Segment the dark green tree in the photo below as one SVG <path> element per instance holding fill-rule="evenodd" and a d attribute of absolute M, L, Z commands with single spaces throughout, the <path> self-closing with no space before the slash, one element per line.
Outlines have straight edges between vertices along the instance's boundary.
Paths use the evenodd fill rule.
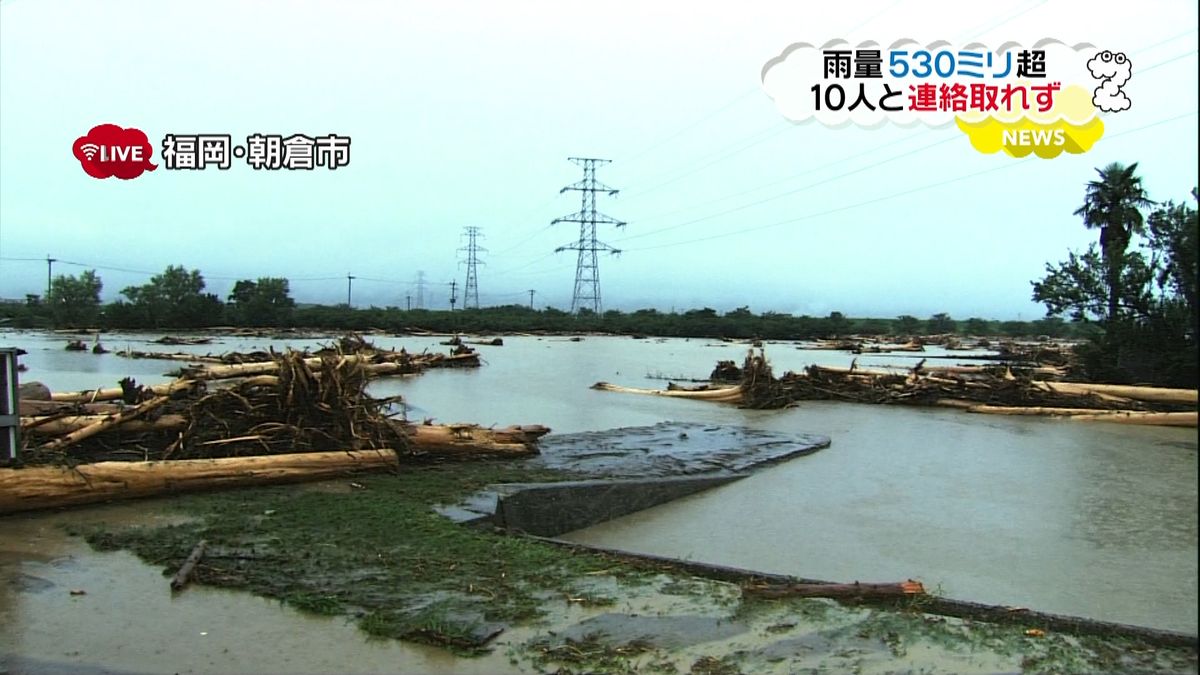
<path fill-rule="evenodd" d="M 290 296 L 289 282 L 287 278 L 264 277 L 257 280 L 239 280 L 228 297 L 231 317 L 237 324 L 248 326 L 287 326 L 291 323 L 295 302 Z"/>
<path fill-rule="evenodd" d="M 851 323 L 841 311 L 832 311 L 826 319 L 826 330 L 832 336 L 838 336 L 847 334 L 850 331 Z"/>
<path fill-rule="evenodd" d="M 1148 219 L 1150 247 L 1162 256 L 1158 271 L 1157 281 L 1160 286 L 1173 292 L 1181 302 L 1187 314 L 1192 335 L 1198 334 L 1197 280 L 1198 256 L 1200 249 L 1200 214 L 1195 206 L 1167 202 L 1152 213 Z M 1193 187 L 1192 196 L 1194 201 L 1198 199 L 1197 190 Z"/>
<path fill-rule="evenodd" d="M 944 313 L 937 313 L 931 316 L 927 323 L 927 331 L 932 334 L 942 334 L 955 332 L 957 328 L 957 322 L 952 319 L 949 314 Z"/>
<path fill-rule="evenodd" d="M 900 315 L 896 320 L 894 327 L 897 335 L 914 335 L 920 331 L 921 324 L 920 320 L 913 316 L 909 315 Z"/>
<path fill-rule="evenodd" d="M 153 276 L 148 284 L 127 287 L 122 292 L 129 300 L 131 314 L 145 326 L 176 328 L 196 328 L 220 324 L 224 306 L 216 295 L 203 293 L 205 282 L 199 270 L 187 270 L 182 266 L 168 266 L 163 273 Z"/>
<path fill-rule="evenodd" d="M 95 325 L 99 315 L 102 281 L 93 270 L 86 270 L 77 277 L 70 275 L 59 275 L 54 279 L 46 299 L 46 305 L 56 326 L 74 327 Z"/>
<path fill-rule="evenodd" d="M 1127 166 L 1115 162 L 1097 170 L 1100 179 L 1088 182 L 1084 203 L 1075 211 L 1075 215 L 1082 216 L 1086 227 L 1100 229 L 1100 251 L 1105 263 L 1104 270 L 1104 281 L 1108 290 L 1106 320 L 1114 321 L 1118 318 L 1122 288 L 1123 266 L 1125 255 L 1133 236 L 1142 232 L 1144 227 L 1143 209 L 1154 205 L 1143 188 L 1141 179 L 1136 173 L 1138 162 Z"/>
<path fill-rule="evenodd" d="M 990 323 L 983 318 L 973 317 L 966 320 L 965 325 L 966 334 L 973 336 L 982 336 L 987 334 L 990 329 Z"/>

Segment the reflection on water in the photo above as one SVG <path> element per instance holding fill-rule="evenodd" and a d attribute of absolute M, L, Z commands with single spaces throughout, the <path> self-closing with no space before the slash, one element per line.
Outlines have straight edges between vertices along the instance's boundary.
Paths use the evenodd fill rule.
<path fill-rule="evenodd" d="M 662 387 L 649 373 L 705 377 L 718 359 L 741 359 L 746 346 L 700 340 L 641 340 L 589 337 L 578 343 L 550 337 L 506 337 L 504 347 L 479 346 L 487 365 L 477 370 L 430 371 L 416 378 L 379 380 L 372 387 L 377 395 L 403 394 L 426 418 L 491 424 L 542 423 L 562 433 L 657 423 L 666 420 L 738 424 L 772 431 L 821 433 L 834 439 L 830 448 L 716 490 L 573 534 L 579 541 L 832 580 L 889 581 L 915 577 L 951 596 L 1195 632 L 1197 627 L 1197 460 L 1195 431 L 1020 417 L 976 416 L 956 411 L 812 402 L 782 411 L 749 411 L 709 403 L 599 392 L 587 388 L 599 379 L 635 386 Z M 110 386 L 127 373 L 149 384 L 177 364 L 61 351 L 66 338 L 0 332 L 0 342 L 27 348 L 28 379 L 43 379 L 53 390 Z M 790 344 L 766 345 L 777 373 L 815 363 L 846 366 L 853 357 L 839 352 L 797 350 Z M 165 348 L 145 345 L 146 336 L 103 337 L 108 348 L 165 349 L 197 352 L 266 349 L 266 339 L 227 339 L 216 345 Z M 372 338 L 384 346 L 443 351 L 438 338 Z M 903 355 L 880 355 L 859 364 L 915 363 Z M 315 341 L 293 341 L 293 346 L 312 346 Z"/>

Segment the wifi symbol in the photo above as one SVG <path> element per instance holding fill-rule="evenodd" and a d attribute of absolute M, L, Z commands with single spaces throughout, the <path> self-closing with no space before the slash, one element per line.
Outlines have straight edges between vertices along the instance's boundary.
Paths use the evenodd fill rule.
<path fill-rule="evenodd" d="M 99 150 L 99 146 L 92 143 L 86 143 L 81 146 L 82 152 L 89 161 L 93 159 Z"/>

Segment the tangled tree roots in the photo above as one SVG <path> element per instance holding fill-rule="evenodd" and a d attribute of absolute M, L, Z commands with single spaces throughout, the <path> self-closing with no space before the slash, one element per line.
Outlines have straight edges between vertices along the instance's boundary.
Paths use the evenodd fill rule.
<path fill-rule="evenodd" d="M 188 426 L 175 443 L 169 458 L 182 459 L 249 454 L 270 454 L 348 449 L 406 448 L 406 437 L 382 411 L 387 402 L 374 399 L 366 394 L 368 376 L 361 362 L 347 360 L 338 355 L 322 355 L 320 367 L 312 368 L 302 354 L 290 352 L 276 358 L 281 368 L 277 377 L 250 378 L 230 388 L 211 392 L 190 403 L 187 408 Z"/>
<path fill-rule="evenodd" d="M 203 384 L 179 391 L 143 419 L 149 429 L 139 433 L 99 434 L 66 446 L 31 446 L 20 453 L 26 464 L 71 463 L 117 459 L 132 460 L 192 459 L 271 454 L 388 448 L 407 455 L 411 448 L 402 421 L 389 419 L 386 409 L 392 401 L 375 399 L 365 393 L 370 374 L 360 359 L 349 359 L 337 351 L 322 355 L 317 366 L 305 354 L 290 352 L 272 355 L 279 366 L 277 374 L 245 378 L 230 386 L 211 389 Z M 122 383 L 130 397 L 153 398 L 149 390 Z M 183 428 L 156 428 L 155 421 L 186 418 Z"/>

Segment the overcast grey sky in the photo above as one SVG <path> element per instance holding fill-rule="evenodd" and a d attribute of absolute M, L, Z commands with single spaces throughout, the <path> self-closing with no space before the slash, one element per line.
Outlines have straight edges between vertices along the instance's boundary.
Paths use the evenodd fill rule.
<path fill-rule="evenodd" d="M 729 308 L 865 316 L 950 312 L 954 317 L 1038 318 L 1044 311 L 1029 300 L 1030 282 L 1051 262 L 1095 239 L 1073 214 L 1097 165 L 1137 161 L 1152 198 L 1183 200 L 1197 181 L 1197 15 L 1194 1 L 1150 0 L 1133 5 L 1053 0 L 977 3 L 884 0 L 852 3 L 545 2 L 232 2 L 0 0 L 0 298 L 44 291 L 46 270 L 45 255 L 98 268 L 108 300 L 171 263 L 202 269 L 211 290 L 225 296 L 236 279 L 287 275 L 300 302 L 342 302 L 352 272 L 355 305 L 404 305 L 418 269 L 427 273 L 429 305 L 446 307 L 449 281 L 465 278 L 457 254 L 463 226 L 481 227 L 487 249 L 479 276 L 481 303 L 527 302 L 532 288 L 539 306 L 569 307 L 576 258 L 553 249 L 578 238 L 576 225 L 548 223 L 579 208 L 578 192 L 557 193 L 581 177 L 568 155 L 610 158 L 597 177 L 622 193 L 600 199 L 600 210 L 629 223 L 624 230 L 602 227 L 600 237 L 625 252 L 600 262 L 606 308 Z M 1105 117 L 1105 136 L 1087 153 L 1042 160 L 977 153 L 957 128 L 840 128 L 787 123 L 760 85 L 762 66 L 793 42 L 934 40 L 1030 44 L 1045 37 L 1127 52 L 1133 64 L 1129 111 Z M 338 170 L 259 172 L 236 160 L 229 171 L 166 171 L 161 165 L 161 138 L 170 133 L 340 134 L 352 138 L 351 164 Z M 75 139 L 102 122 L 141 128 L 154 146 L 158 170 L 129 181 L 89 178 L 70 152 Z M 86 268 L 59 262 L 54 271 L 76 274 Z"/>

